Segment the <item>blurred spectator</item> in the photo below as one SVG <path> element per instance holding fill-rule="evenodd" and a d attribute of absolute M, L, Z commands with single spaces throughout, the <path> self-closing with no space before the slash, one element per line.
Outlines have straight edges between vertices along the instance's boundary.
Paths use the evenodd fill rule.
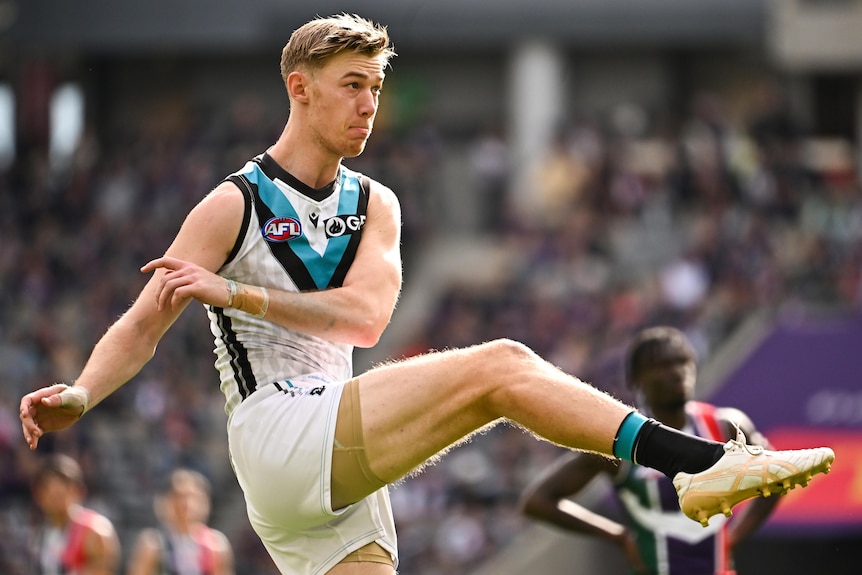
<path fill-rule="evenodd" d="M 118 573 L 121 557 L 119 540 L 111 520 L 92 509 L 83 506 L 86 490 L 82 469 L 73 458 L 62 454 L 54 454 L 46 457 L 36 471 L 32 482 L 33 498 L 44 519 L 35 536 L 31 566 L 32 572 L 47 575 L 111 575 Z"/>
<path fill-rule="evenodd" d="M 167 572 L 173 575 L 232 575 L 234 571 L 233 551 L 230 542 L 223 533 L 207 525 L 210 511 L 210 483 L 203 475 L 193 470 L 180 468 L 172 472 L 164 489 L 154 500 L 154 507 L 159 526 L 142 531 L 139 535 L 129 562 L 128 575 L 160 575 Z"/>
<path fill-rule="evenodd" d="M 498 232 L 505 227 L 508 210 L 508 189 L 511 173 L 509 168 L 511 164 L 510 151 L 500 128 L 487 128 L 472 144 L 469 157 L 479 209 L 479 230 L 486 232 Z"/>

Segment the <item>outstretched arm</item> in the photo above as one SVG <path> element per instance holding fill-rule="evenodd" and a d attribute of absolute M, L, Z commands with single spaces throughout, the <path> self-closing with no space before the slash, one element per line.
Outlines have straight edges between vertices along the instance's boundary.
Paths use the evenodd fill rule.
<path fill-rule="evenodd" d="M 94 406 L 138 373 L 154 354 L 157 343 L 189 302 L 189 298 L 180 299 L 173 307 L 160 306 L 158 301 L 164 271 L 160 270 L 154 274 L 132 306 L 106 332 L 95 346 L 73 388 L 60 384 L 46 387 L 23 396 L 20 406 L 23 436 L 32 450 L 36 448 L 40 437 L 46 433 L 66 428 L 76 422 L 86 410 Z M 191 211 L 167 253 L 171 257 L 181 258 L 194 262 L 203 269 L 216 270 L 222 266 L 233 245 L 242 221 L 243 200 L 240 192 L 230 183 L 230 187 L 220 186 Z"/>
<path fill-rule="evenodd" d="M 39 439 L 44 433 L 61 430 L 72 425 L 89 409 L 93 407 L 140 371 L 153 355 L 157 342 L 168 327 L 185 307 L 161 311 L 155 310 L 155 279 L 149 282 L 135 303 L 117 322 L 110 327 L 94 348 L 81 374 L 71 389 L 62 384 L 42 388 L 24 396 L 21 401 L 20 412 L 24 437 L 31 449 L 35 449 Z"/>

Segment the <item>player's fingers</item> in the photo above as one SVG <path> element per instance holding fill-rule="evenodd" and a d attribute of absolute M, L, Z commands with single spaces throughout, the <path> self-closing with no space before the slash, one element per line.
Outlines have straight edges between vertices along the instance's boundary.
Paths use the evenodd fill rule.
<path fill-rule="evenodd" d="M 165 268 L 169 270 L 175 270 L 180 268 L 182 264 L 182 261 L 171 257 L 164 256 L 150 261 L 141 267 L 141 272 L 146 273 L 153 271 L 159 268 Z"/>
<path fill-rule="evenodd" d="M 36 448 L 38 442 L 38 438 L 40 434 L 40 429 L 36 423 L 31 410 L 31 406 L 29 398 L 25 397 L 22 401 L 21 409 L 19 415 L 21 420 L 23 437 L 31 450 Z"/>
<path fill-rule="evenodd" d="M 170 302 L 172 309 L 176 309 L 181 306 L 185 305 L 186 302 L 194 296 L 190 287 L 183 286 L 173 290 Z"/>
<path fill-rule="evenodd" d="M 59 394 L 49 396 L 47 397 L 43 397 L 40 401 L 43 406 L 54 408 L 63 406 L 63 397 Z"/>
<path fill-rule="evenodd" d="M 28 428 L 25 423 L 23 426 L 22 424 L 22 429 L 25 441 L 31 450 L 35 450 L 38 444 L 38 436 L 35 430 Z"/>
<path fill-rule="evenodd" d="M 176 292 L 189 282 L 187 278 L 183 276 L 180 271 L 168 271 L 161 277 L 158 287 L 157 296 L 158 308 L 160 311 L 164 309 L 169 305 L 173 308 L 175 305 L 175 298 Z"/>
<path fill-rule="evenodd" d="M 20 406 L 22 413 L 26 409 L 29 413 L 37 404 L 41 402 L 43 398 L 55 396 L 69 387 L 65 384 L 61 383 L 57 383 L 37 390 L 26 395 L 22 398 Z"/>
<path fill-rule="evenodd" d="M 55 397 L 59 402 L 59 407 L 72 410 L 73 412 L 77 412 L 79 419 L 86 412 L 89 407 L 90 401 L 90 396 L 89 392 L 85 387 L 68 387 Z"/>
<path fill-rule="evenodd" d="M 158 258 L 148 262 L 139 269 L 143 273 L 148 273 L 158 268 L 162 267 L 162 258 Z"/>
<path fill-rule="evenodd" d="M 160 284 L 160 291 L 158 295 L 159 307 L 159 311 L 169 306 L 173 309 L 176 308 L 178 302 L 187 297 L 183 295 L 185 288 L 193 279 L 182 275 L 178 272 L 168 272 L 163 277 Z"/>

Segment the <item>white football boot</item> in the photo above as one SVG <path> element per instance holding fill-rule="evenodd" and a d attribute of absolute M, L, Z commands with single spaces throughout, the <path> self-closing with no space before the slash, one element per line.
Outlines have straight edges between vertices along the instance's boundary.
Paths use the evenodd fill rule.
<path fill-rule="evenodd" d="M 725 453 L 718 461 L 706 470 L 692 474 L 680 472 L 672 479 L 679 498 L 680 507 L 687 516 L 707 527 L 710 518 L 720 512 L 729 517 L 734 506 L 746 500 L 759 496 L 767 497 L 772 494 L 783 494 L 797 485 L 807 486 L 813 475 L 820 473 L 828 473 L 835 456 L 832 449 L 825 447 L 798 450 L 772 451 L 746 444 L 745 435 L 737 428 L 737 438 L 728 441 L 724 446 Z"/>

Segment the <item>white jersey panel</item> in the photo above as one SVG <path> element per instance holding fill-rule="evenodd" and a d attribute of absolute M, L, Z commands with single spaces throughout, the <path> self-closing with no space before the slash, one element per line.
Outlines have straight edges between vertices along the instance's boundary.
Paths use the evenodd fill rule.
<path fill-rule="evenodd" d="M 352 261 L 353 253 L 347 246 L 349 242 L 358 242 L 366 203 L 349 199 L 365 193 L 360 186 L 360 175 L 342 167 L 331 193 L 316 199 L 264 154 L 249 163 L 237 173 L 245 186 L 247 222 L 232 259 L 219 270 L 219 275 L 246 284 L 293 292 L 332 287 L 339 269 L 343 276 Z M 353 376 L 352 355 L 353 347 L 288 329 L 238 310 L 206 306 L 215 341 L 215 366 L 220 376 L 220 387 L 226 398 L 225 410 L 229 415 L 243 399 L 263 385 L 312 373 L 323 374 L 335 381 L 343 381 Z M 351 228 L 345 230 L 344 221 L 351 222 Z"/>

